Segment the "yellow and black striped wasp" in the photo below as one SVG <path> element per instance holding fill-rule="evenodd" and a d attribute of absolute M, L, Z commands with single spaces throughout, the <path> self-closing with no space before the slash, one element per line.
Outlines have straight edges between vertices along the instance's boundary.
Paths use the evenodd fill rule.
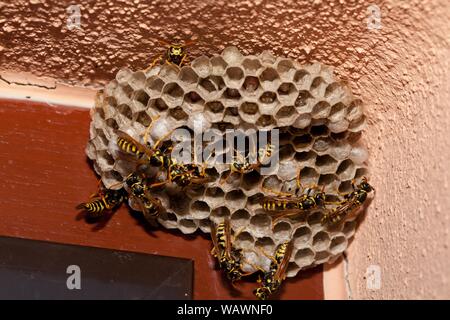
<path fill-rule="evenodd" d="M 369 193 L 376 190 L 368 183 L 367 177 L 363 177 L 360 183 L 356 186 L 354 181 L 352 181 L 352 185 L 353 191 L 344 195 L 344 199 L 338 203 L 338 206 L 332 209 L 327 211 L 324 215 L 321 221 L 321 224 L 336 225 L 342 222 L 346 217 L 350 215 L 363 205 L 366 200 Z"/>
<path fill-rule="evenodd" d="M 149 187 L 158 187 L 172 182 L 182 187 L 185 187 L 191 184 L 200 184 L 209 182 L 209 178 L 206 174 L 205 169 L 193 164 L 179 164 L 171 156 L 171 147 L 163 148 L 161 144 L 164 139 L 169 136 L 173 132 L 170 132 L 156 142 L 152 148 L 147 143 L 147 137 L 151 124 L 147 129 L 144 135 L 144 145 L 134 139 L 125 132 L 117 131 L 117 144 L 120 150 L 137 158 L 137 167 L 148 165 L 159 167 L 165 170 L 167 174 L 166 180 L 161 182 L 154 183 Z"/>
<path fill-rule="evenodd" d="M 181 187 L 186 187 L 193 184 L 198 185 L 205 183 L 210 182 L 210 178 L 207 175 L 204 167 L 200 168 L 194 164 L 181 164 L 173 163 L 169 168 L 168 173 L 169 171 L 169 179 L 166 181 L 159 184 L 163 184 L 168 182 L 172 182 L 176 184 Z"/>
<path fill-rule="evenodd" d="M 222 222 L 217 225 L 211 221 L 211 236 L 213 243 L 212 255 L 218 259 L 220 268 L 224 271 L 228 279 L 233 283 L 239 280 L 243 277 L 254 273 L 244 273 L 242 270 L 243 258 L 241 250 L 233 247 L 231 237 L 231 227 L 229 218 L 227 218 Z"/>
<path fill-rule="evenodd" d="M 326 203 L 326 195 L 323 189 L 319 190 L 317 186 L 315 186 L 308 188 L 303 188 L 300 181 L 300 170 L 296 180 L 297 185 L 296 190 L 292 193 L 287 193 L 271 190 L 264 188 L 265 191 L 276 194 L 276 196 L 266 196 L 261 199 L 262 206 L 266 211 L 270 211 L 271 215 L 274 220 L 306 212 L 319 207 L 323 207 Z"/>
<path fill-rule="evenodd" d="M 275 147 L 271 144 L 266 144 L 265 146 L 259 149 L 257 155 L 255 163 L 251 163 L 249 155 L 245 156 L 239 153 L 233 157 L 232 163 L 230 165 L 230 169 L 226 175 L 222 177 L 220 183 L 228 182 L 228 180 L 233 173 L 237 173 L 240 177 L 241 182 L 244 175 L 253 171 L 261 167 L 272 155 Z"/>
<path fill-rule="evenodd" d="M 166 210 L 162 205 L 161 201 L 157 198 L 152 196 L 143 177 L 139 173 L 135 172 L 129 175 L 125 180 L 124 185 L 129 190 L 129 194 L 130 198 L 136 202 L 140 210 L 143 214 L 146 219 L 155 219 Z"/>
<path fill-rule="evenodd" d="M 101 186 L 96 194 L 92 195 L 90 201 L 82 203 L 76 206 L 76 209 L 85 211 L 88 215 L 89 218 L 98 218 L 102 216 L 104 212 L 111 211 L 117 208 L 125 201 L 127 196 L 125 191 L 123 188 L 116 190 L 112 189 L 108 189 L 103 186 Z"/>
<path fill-rule="evenodd" d="M 147 143 L 148 139 L 148 134 L 152 126 L 157 119 L 158 118 L 154 118 L 149 126 L 146 130 L 144 136 L 144 144 L 142 144 L 136 140 L 126 133 L 121 131 L 116 131 L 117 139 L 117 145 L 121 151 L 127 154 L 130 154 L 136 157 L 138 161 L 138 165 L 147 164 L 154 166 L 165 168 L 167 169 L 172 163 L 172 160 L 170 156 L 170 152 L 171 148 L 163 148 L 162 143 L 172 132 L 170 132 L 166 135 L 160 139 L 156 141 L 152 147 Z"/>
<path fill-rule="evenodd" d="M 281 285 L 282 281 L 286 278 L 286 274 L 289 263 L 290 258 L 292 254 L 293 248 L 293 241 L 289 241 L 283 243 L 278 246 L 273 257 L 272 256 L 268 257 L 272 260 L 271 262 L 269 271 L 263 273 L 263 277 L 258 280 L 261 285 L 253 291 L 254 295 L 261 300 L 266 300 L 271 295 L 277 291 Z"/>
<path fill-rule="evenodd" d="M 150 69 L 158 63 L 158 61 L 162 64 L 166 63 L 180 67 L 188 63 L 187 52 L 186 47 L 196 42 L 196 40 L 191 40 L 187 41 L 182 44 L 178 43 L 169 43 L 163 40 L 159 40 L 159 42 L 168 47 L 164 55 L 160 55 L 154 59 L 152 63 L 146 70 L 146 71 Z"/>

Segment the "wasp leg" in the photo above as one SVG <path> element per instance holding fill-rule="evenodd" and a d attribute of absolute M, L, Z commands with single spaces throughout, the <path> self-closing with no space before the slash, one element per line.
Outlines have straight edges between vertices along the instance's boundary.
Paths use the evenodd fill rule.
<path fill-rule="evenodd" d="M 235 171 L 233 172 L 236 172 L 237 175 L 239 175 L 239 185 L 242 181 L 242 173 L 238 171 Z M 229 178 L 231 177 L 233 173 L 232 173 L 233 171 L 231 171 L 225 182 L 228 183 Z"/>
<path fill-rule="evenodd" d="M 252 274 L 258 271 L 265 272 L 265 270 L 261 268 L 261 267 L 254 264 L 248 261 L 247 259 L 243 258 L 242 257 L 243 263 L 241 265 L 241 270 L 243 264 L 247 264 L 251 266 L 255 271 L 246 273 L 241 276 L 247 276 Z"/>
<path fill-rule="evenodd" d="M 308 187 L 308 189 L 313 190 L 320 190 L 320 188 L 318 184 L 315 183 L 313 184 L 312 185 Z"/>
<path fill-rule="evenodd" d="M 132 173 L 128 175 L 124 180 L 124 181 L 120 182 L 114 183 L 116 184 L 111 185 L 109 189 L 113 189 L 113 187 L 120 185 L 122 185 L 122 188 L 125 180 L 126 181 L 132 174 Z"/>
<path fill-rule="evenodd" d="M 278 263 L 274 257 L 269 254 L 263 249 L 258 247 L 259 248 L 255 248 L 267 258 L 271 260 L 272 262 L 277 263 Z M 258 252 L 254 251 L 256 250 L 251 249 L 247 250 L 253 252 L 258 255 Z"/>
<path fill-rule="evenodd" d="M 157 56 L 149 66 L 145 69 L 144 68 L 144 72 L 146 72 L 154 67 L 158 60 L 160 60 L 162 57 L 162 55 L 158 55 L 160 56 Z"/>
<path fill-rule="evenodd" d="M 233 234 L 233 243 L 237 237 L 246 229 L 246 226 L 242 227 L 238 230 L 238 231 Z"/>
<path fill-rule="evenodd" d="M 148 140 L 148 136 L 152 127 L 153 126 L 155 121 L 159 119 L 160 115 L 158 115 L 154 117 L 151 117 L 151 122 L 149 126 L 148 126 L 144 132 L 144 144 L 147 145 Z"/>
<path fill-rule="evenodd" d="M 101 195 L 100 186 L 102 183 L 101 177 L 99 180 L 98 178 L 97 187 L 97 192 L 90 195 L 89 198 L 93 198 Z"/>
<path fill-rule="evenodd" d="M 347 197 L 348 193 L 343 192 L 339 191 L 339 189 L 337 189 L 336 192 L 338 195 L 345 198 L 346 195 Z"/>
<path fill-rule="evenodd" d="M 181 67 L 182 66 L 181 63 L 179 65 L 166 59 L 165 62 L 166 64 L 170 66 L 178 69 L 178 71 Z"/>
<path fill-rule="evenodd" d="M 165 181 L 154 183 L 150 185 L 149 184 L 149 188 L 154 188 L 162 186 L 170 182 L 169 180 L 165 180 Z"/>
<path fill-rule="evenodd" d="M 296 194 L 301 190 L 303 191 L 303 187 L 301 183 L 301 168 L 299 168 L 298 171 L 297 175 L 296 180 L 297 187 Z"/>
<path fill-rule="evenodd" d="M 356 186 L 355 179 L 352 179 L 351 181 L 351 185 L 354 191 L 355 189 L 356 191 Z"/>
<path fill-rule="evenodd" d="M 185 57 L 184 55 L 179 65 L 179 67 L 181 67 L 185 64 L 189 62 L 187 56 L 186 54 Z"/>
<path fill-rule="evenodd" d="M 182 67 L 190 64 L 192 62 L 188 59 L 185 59 L 184 62 L 183 61 L 181 65 L 180 63 L 180 67 Z"/>
<path fill-rule="evenodd" d="M 230 172 L 229 170 L 227 174 L 226 172 L 226 177 L 224 178 L 223 176 L 220 180 L 220 183 L 221 185 L 225 183 L 228 183 L 228 180 L 232 174 L 233 171 L 231 169 Z"/>
<path fill-rule="evenodd" d="M 239 184 L 240 187 L 242 185 L 243 177 L 244 179 L 244 174 L 242 173 L 240 173 Z"/>
<path fill-rule="evenodd" d="M 263 191 L 270 193 L 276 194 L 276 195 L 289 197 L 294 196 L 294 194 L 288 193 L 283 192 L 270 189 L 263 186 L 262 188 L 262 192 Z"/>
<path fill-rule="evenodd" d="M 210 153 L 207 158 L 203 160 L 203 156 L 202 154 L 202 159 L 203 161 L 201 165 L 201 176 L 207 177 L 206 170 L 208 166 L 208 162 L 210 159 L 212 155 L 212 153 Z M 199 163 L 197 161 L 196 153 L 194 153 L 194 164 L 195 164 Z"/>
<path fill-rule="evenodd" d="M 95 198 L 96 197 L 101 196 L 101 192 L 99 190 L 98 192 L 99 187 L 97 185 L 97 192 L 95 192 L 89 196 L 89 199 Z M 98 181 L 102 181 L 101 179 Z"/>
<path fill-rule="evenodd" d="M 171 135 L 175 129 L 172 130 L 168 133 L 159 139 L 155 142 L 154 149 L 156 149 L 162 141 L 164 141 L 167 137 L 171 136 Z"/>
<path fill-rule="evenodd" d="M 271 215 L 272 219 L 272 229 L 276 223 L 277 222 L 281 219 L 300 214 L 304 214 L 306 212 L 300 209 L 291 209 L 289 210 L 281 211 L 281 212 L 277 214 Z"/>
<path fill-rule="evenodd" d="M 195 184 L 202 184 L 211 182 L 209 178 L 207 177 L 203 177 L 205 178 L 194 178 L 190 179 L 190 183 Z"/>

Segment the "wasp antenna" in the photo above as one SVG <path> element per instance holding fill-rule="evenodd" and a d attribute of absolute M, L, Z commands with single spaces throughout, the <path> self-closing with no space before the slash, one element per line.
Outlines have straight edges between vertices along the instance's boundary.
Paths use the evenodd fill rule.
<path fill-rule="evenodd" d="M 164 40 L 160 39 L 158 39 L 158 41 L 161 45 L 162 44 L 166 46 L 170 46 L 171 44 L 168 42 Z"/>
<path fill-rule="evenodd" d="M 194 44 L 199 40 L 197 39 L 191 39 L 186 41 L 185 41 L 183 46 L 189 46 Z"/>

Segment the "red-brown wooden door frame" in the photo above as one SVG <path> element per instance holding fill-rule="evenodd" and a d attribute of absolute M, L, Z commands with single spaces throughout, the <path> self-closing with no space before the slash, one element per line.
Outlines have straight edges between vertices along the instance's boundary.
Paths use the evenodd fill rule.
<path fill-rule="evenodd" d="M 43 103 L 18 100 L 0 100 L 0 235 L 45 240 L 56 242 L 116 249 L 193 259 L 195 268 L 194 283 L 194 299 L 253 299 L 252 290 L 256 285 L 251 282 L 244 282 L 235 290 L 231 288 L 215 268 L 215 262 L 210 253 L 211 244 L 208 236 L 201 233 L 187 236 L 178 231 L 156 230 L 148 228 L 144 222 L 131 215 L 124 205 L 105 225 L 92 225 L 79 218 L 75 205 L 87 199 L 96 189 L 97 179 L 85 155 L 84 150 L 89 137 L 89 110 L 77 108 L 57 106 L 49 106 Z M 288 299 L 323 299 L 322 266 L 302 272 L 296 279 L 289 279 L 275 298 Z"/>

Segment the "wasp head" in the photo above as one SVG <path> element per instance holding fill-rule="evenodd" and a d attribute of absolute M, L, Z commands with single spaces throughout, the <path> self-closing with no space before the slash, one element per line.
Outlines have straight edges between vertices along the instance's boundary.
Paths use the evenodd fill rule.
<path fill-rule="evenodd" d="M 126 180 L 126 184 L 129 186 L 130 186 L 137 183 L 141 180 L 138 174 L 137 173 L 133 173 L 129 175 Z"/>
<path fill-rule="evenodd" d="M 319 192 L 315 194 L 314 197 L 316 204 L 323 204 L 325 202 L 326 198 L 326 196 L 324 192 Z"/>
<path fill-rule="evenodd" d="M 370 192 L 375 189 L 369 184 L 366 177 L 364 177 L 358 187 L 358 188 L 367 192 Z"/>
<path fill-rule="evenodd" d="M 108 190 L 108 191 L 105 196 L 109 203 L 116 204 L 122 202 L 123 199 L 125 195 L 125 193 L 124 189 L 120 189 L 118 190 Z"/>
<path fill-rule="evenodd" d="M 265 286 L 263 286 L 254 290 L 253 292 L 256 297 L 261 300 L 265 300 L 269 297 L 270 293 L 271 293 L 269 288 Z"/>
<path fill-rule="evenodd" d="M 239 269 L 234 268 L 232 269 L 227 271 L 227 276 L 230 281 L 233 282 L 240 280 L 242 277 L 242 275 Z"/>
<path fill-rule="evenodd" d="M 168 51 L 167 50 L 168 61 L 179 66 L 182 62 L 183 58 L 186 56 L 186 52 L 184 47 L 181 45 L 177 44 L 173 44 L 169 46 Z"/>

